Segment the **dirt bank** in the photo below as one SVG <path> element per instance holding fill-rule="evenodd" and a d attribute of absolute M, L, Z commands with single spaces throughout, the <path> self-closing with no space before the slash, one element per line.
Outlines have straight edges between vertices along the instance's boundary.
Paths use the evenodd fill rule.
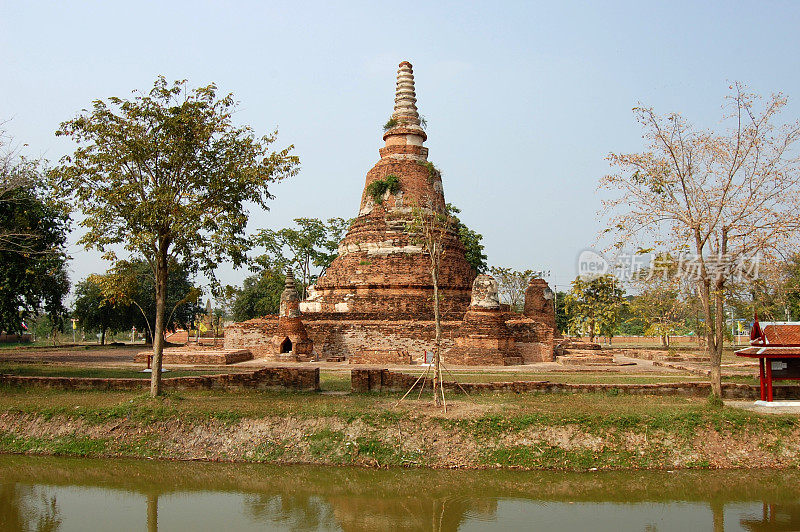
<path fill-rule="evenodd" d="M 132 406 L 100 411 L 85 411 L 73 406 L 71 411 L 5 411 L 0 414 L 0 452 L 102 457 L 142 457 L 163 459 L 383 466 L 410 466 L 444 468 L 507 468 L 585 470 L 589 469 L 784 468 L 800 465 L 800 424 L 794 416 L 763 416 L 738 410 L 702 408 L 671 414 L 555 415 L 539 413 L 506 412 L 493 405 L 454 401 L 446 416 L 426 402 L 410 402 L 397 410 L 380 403 L 368 410 L 329 409 L 324 416 L 306 412 L 242 416 L 230 411 L 185 415 L 162 406 L 158 408 Z"/>

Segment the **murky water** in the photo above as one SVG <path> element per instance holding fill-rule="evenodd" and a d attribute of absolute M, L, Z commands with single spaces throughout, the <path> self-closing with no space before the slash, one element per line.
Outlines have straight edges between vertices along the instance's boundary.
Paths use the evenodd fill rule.
<path fill-rule="evenodd" d="M 800 471 L 722 471 L 585 473 L 399 470 L 194 463 L 117 460 L 91 460 L 11 456 L 0 456 L 0 530 L 124 531 L 129 530 L 349 530 L 582 530 L 605 531 L 650 530 L 687 532 L 697 530 L 800 530 Z"/>

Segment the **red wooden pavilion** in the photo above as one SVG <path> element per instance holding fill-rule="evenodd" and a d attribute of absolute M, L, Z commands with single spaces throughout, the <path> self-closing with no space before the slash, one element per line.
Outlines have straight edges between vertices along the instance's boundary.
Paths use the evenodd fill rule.
<path fill-rule="evenodd" d="M 736 351 L 737 356 L 759 359 L 759 368 L 760 396 L 762 401 L 773 401 L 773 380 L 800 380 L 800 322 L 765 322 L 761 325 L 756 314 L 751 334 L 751 347 Z"/>

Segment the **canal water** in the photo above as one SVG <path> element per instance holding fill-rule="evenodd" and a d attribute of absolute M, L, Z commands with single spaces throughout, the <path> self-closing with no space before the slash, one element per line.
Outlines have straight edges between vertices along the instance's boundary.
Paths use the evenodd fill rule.
<path fill-rule="evenodd" d="M 800 530 L 800 471 L 760 471 L 595 472 L 577 473 L 549 472 L 483 471 L 379 470 L 324 467 L 78 459 L 0 455 L 0 530 L 80 531 L 209 530 L 230 532 L 244 530 L 343 530 L 347 531 L 440 530 L 590 530 L 595 531 Z"/>

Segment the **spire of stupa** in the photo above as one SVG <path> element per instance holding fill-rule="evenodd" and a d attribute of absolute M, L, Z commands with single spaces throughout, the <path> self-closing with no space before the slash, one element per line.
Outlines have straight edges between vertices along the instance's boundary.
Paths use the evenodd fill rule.
<path fill-rule="evenodd" d="M 395 121 L 394 125 L 386 130 L 384 137 L 388 144 L 421 144 L 427 137 L 422 127 L 417 105 L 413 68 L 410 62 L 404 61 L 399 64 L 397 72 L 395 102 L 391 118 Z M 408 134 L 419 138 L 413 139 L 407 139 Z M 390 142 L 387 137 L 395 137 Z"/>
<path fill-rule="evenodd" d="M 395 103 L 393 117 L 399 120 L 404 120 L 408 123 L 418 124 L 420 123 L 418 110 L 416 106 L 416 97 L 413 70 L 412 66 L 407 60 L 400 63 L 397 74 Z"/>

